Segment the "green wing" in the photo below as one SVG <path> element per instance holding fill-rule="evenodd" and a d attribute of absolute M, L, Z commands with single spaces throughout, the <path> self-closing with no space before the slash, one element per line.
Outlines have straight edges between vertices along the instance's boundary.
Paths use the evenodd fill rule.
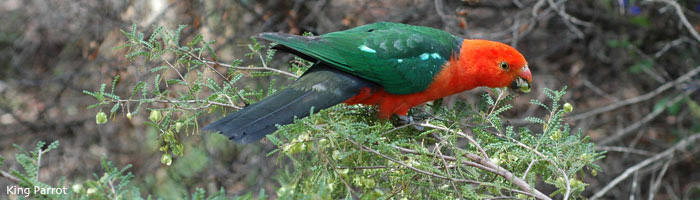
<path fill-rule="evenodd" d="M 454 54 L 459 52 L 461 39 L 438 29 L 394 23 L 383 22 L 361 26 L 343 31 L 329 33 L 318 36 L 299 36 L 276 33 L 262 33 L 259 37 L 281 44 L 289 51 L 308 59 L 319 60 L 344 71 L 379 84 L 388 92 L 394 94 L 408 94 L 423 91 L 432 83 L 434 76 L 440 72 L 442 66 Z"/>

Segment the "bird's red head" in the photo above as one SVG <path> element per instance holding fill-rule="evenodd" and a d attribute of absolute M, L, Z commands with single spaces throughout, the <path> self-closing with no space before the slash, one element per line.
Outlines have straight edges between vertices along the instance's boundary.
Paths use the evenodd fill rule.
<path fill-rule="evenodd" d="M 514 48 L 503 43 L 485 40 L 472 40 L 468 39 L 463 41 L 458 62 L 461 69 L 461 76 L 465 79 L 473 79 L 473 87 L 483 86 L 492 87 L 506 87 L 508 86 L 521 89 L 523 91 L 528 92 L 532 81 L 532 77 L 530 69 L 523 55 Z"/>

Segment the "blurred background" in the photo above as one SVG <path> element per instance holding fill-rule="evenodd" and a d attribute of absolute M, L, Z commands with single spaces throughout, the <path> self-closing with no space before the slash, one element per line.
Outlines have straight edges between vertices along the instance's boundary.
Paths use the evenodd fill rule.
<path fill-rule="evenodd" d="M 273 198 L 277 184 L 274 177 L 286 164 L 274 156 L 266 156 L 274 147 L 268 142 L 238 146 L 215 134 L 202 134 L 185 137 L 185 156 L 174 161 L 172 166 L 162 166 L 156 140 L 156 131 L 143 123 L 147 118 L 145 111 L 129 120 L 120 114 L 104 126 L 95 124 L 96 109 L 86 109 L 96 101 L 82 90 L 96 91 L 101 83 L 110 84 L 116 74 L 122 75 L 115 94 L 128 94 L 136 81 L 153 79 L 148 67 L 136 65 L 124 58 L 124 50 L 112 49 L 127 40 L 119 29 L 130 31 L 132 23 L 147 34 L 160 25 L 174 30 L 180 24 L 188 25 L 181 36 L 187 41 L 199 32 L 207 40 L 215 40 L 214 47 L 222 61 L 229 62 L 246 54 L 251 35 L 268 31 L 300 34 L 307 32 L 318 34 L 341 30 L 373 22 L 387 21 L 434 27 L 468 38 L 479 38 L 500 41 L 514 46 L 524 54 L 533 70 L 534 92 L 519 97 L 514 108 L 505 114 L 515 125 L 526 125 L 522 118 L 542 111 L 529 104 L 528 99 L 545 99 L 540 90 L 545 87 L 555 89 L 568 85 L 566 100 L 575 106 L 567 121 L 598 144 L 599 150 L 609 151 L 606 158 L 597 162 L 604 170 L 584 181 L 590 184 L 584 196 L 592 196 L 626 170 L 670 148 L 690 135 L 700 132 L 699 62 L 700 58 L 700 0 L 600 0 L 578 1 L 554 0 L 307 0 L 209 0 L 187 1 L 162 0 L 140 1 L 96 0 L 1 0 L 0 5 L 0 155 L 7 159 L 2 169 L 19 169 L 13 158 L 18 151 L 12 144 L 31 150 L 38 141 L 60 141 L 61 146 L 44 157 L 40 175 L 42 181 L 54 184 L 64 175 L 69 182 L 88 179 L 95 173 L 101 174 L 100 157 L 105 156 L 118 166 L 133 165 L 134 183 L 143 192 L 168 199 L 192 192 L 197 186 L 213 192 L 223 186 L 228 195 L 238 195 L 264 188 Z M 647 198 L 652 191 L 657 199 L 700 199 L 700 145 L 694 143 L 670 156 L 666 156 L 638 169 L 606 194 L 606 198 L 615 199 L 636 197 Z M 288 61 L 289 56 L 279 54 L 275 60 L 278 64 Z M 0 189 L 14 183 L 0 176 Z M 199 122 L 208 123 L 219 117 L 205 115 Z M 457 95 L 462 98 L 473 98 L 474 93 Z M 650 189 L 653 184 L 661 184 L 654 192 Z M 261 86 L 260 82 L 250 82 L 252 87 Z"/>

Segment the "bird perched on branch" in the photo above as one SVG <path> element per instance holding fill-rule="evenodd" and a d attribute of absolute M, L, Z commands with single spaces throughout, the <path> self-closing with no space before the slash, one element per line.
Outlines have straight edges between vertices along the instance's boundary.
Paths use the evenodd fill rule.
<path fill-rule="evenodd" d="M 524 57 L 515 49 L 505 44 L 492 41 L 472 39 L 463 39 L 438 29 L 396 23 L 383 22 L 365 25 L 350 29 L 316 36 L 302 36 L 279 33 L 262 33 L 256 37 L 279 44 L 272 48 L 288 52 L 315 63 L 301 77 L 288 87 L 262 100 L 206 126 L 204 130 L 219 132 L 240 143 L 249 143 L 257 141 L 276 130 L 276 124 L 284 125 L 292 123 L 295 117 L 300 118 L 308 116 L 312 108 L 316 110 L 324 109 L 340 103 L 374 105 L 379 107 L 378 117 L 386 119 L 395 114 L 405 116 L 410 108 L 437 99 L 481 86 L 492 87 L 514 87 L 528 93 L 532 79 L 530 70 Z"/>

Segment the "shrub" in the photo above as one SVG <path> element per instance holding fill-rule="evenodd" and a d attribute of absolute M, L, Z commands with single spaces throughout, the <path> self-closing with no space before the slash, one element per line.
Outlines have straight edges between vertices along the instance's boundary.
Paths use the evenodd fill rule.
<path fill-rule="evenodd" d="M 572 107 L 561 102 L 566 90 L 566 86 L 560 90 L 545 89 L 541 91 L 552 101 L 548 104 L 535 100 L 530 102 L 548 111 L 546 116 L 530 116 L 524 119 L 531 126 L 513 127 L 500 114 L 512 108 L 513 94 L 502 88 L 491 89 L 489 93 L 484 93 L 478 103 L 472 105 L 461 102 L 450 108 L 437 101 L 412 109 L 410 114 L 417 118 L 408 124 L 378 120 L 373 116 L 375 111 L 372 107 L 355 105 L 338 105 L 297 121 L 293 124 L 279 127 L 279 131 L 266 137 L 278 148 L 267 155 L 280 154 L 279 158 L 290 158 L 294 168 L 281 170 L 278 179 L 280 186 L 276 193 L 280 199 L 381 198 L 461 198 L 474 199 L 507 197 L 548 199 L 552 196 L 562 195 L 566 198 L 579 198 L 586 186 L 584 169 L 588 169 L 594 176 L 599 169 L 593 162 L 603 157 L 603 153 L 594 151 L 594 144 L 579 131 L 573 131 L 563 119 Z M 159 130 L 160 149 L 163 153 L 162 161 L 167 165 L 173 159 L 183 155 L 183 147 L 180 141 L 182 135 L 199 132 L 199 115 L 219 109 L 227 114 L 275 92 L 275 81 L 271 82 L 266 90 L 237 86 L 243 79 L 279 75 L 292 79 L 298 77 L 310 64 L 296 57 L 287 71 L 267 67 L 275 53 L 253 39 L 246 57 L 258 59 L 248 66 L 242 66 L 243 60 L 237 59 L 229 64 L 222 63 L 211 46 L 214 41 L 206 41 L 198 34 L 188 42 L 181 44 L 180 34 L 184 25 L 173 31 L 159 27 L 147 38 L 133 27 L 130 32 L 122 31 L 129 41 L 118 47 L 127 49 L 126 57 L 139 65 L 154 66 L 149 70 L 156 75 L 151 87 L 147 82 L 137 82 L 126 99 L 113 92 L 119 76 L 115 77 L 109 93 L 104 83 L 97 92 L 84 91 L 98 101 L 91 108 L 110 107 L 111 119 L 120 111 L 130 118 L 138 113 L 144 103 L 148 103 L 150 112 L 148 124 Z M 544 194 L 536 189 L 543 184 L 553 185 L 557 190 L 550 194 Z M 225 74 L 218 71 L 219 67 L 226 68 Z"/>

